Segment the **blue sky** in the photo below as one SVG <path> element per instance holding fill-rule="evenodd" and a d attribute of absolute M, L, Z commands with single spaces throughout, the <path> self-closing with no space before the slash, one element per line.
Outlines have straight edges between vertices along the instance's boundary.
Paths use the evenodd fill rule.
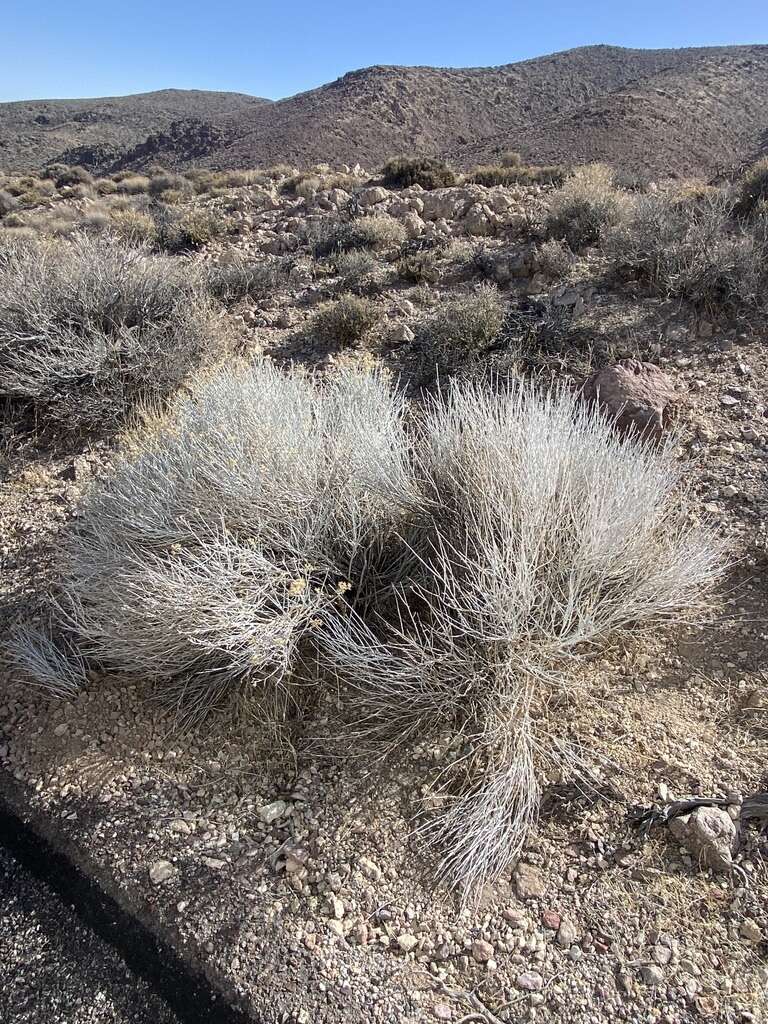
<path fill-rule="evenodd" d="M 277 99 L 322 84 L 350 70 L 373 64 L 414 64 L 446 66 L 484 66 L 501 64 L 581 45 L 600 42 L 639 47 L 659 47 L 768 42 L 768 0 L 704 0 L 632 3 L 619 0 L 588 0 L 566 3 L 555 0 L 390 0 L 381 4 L 365 0 L 283 0 L 219 3 L 194 0 L 92 0 L 86 2 L 55 0 L 4 0 L 0 5 L 0 100 L 113 95 L 170 87 L 233 90 Z"/>

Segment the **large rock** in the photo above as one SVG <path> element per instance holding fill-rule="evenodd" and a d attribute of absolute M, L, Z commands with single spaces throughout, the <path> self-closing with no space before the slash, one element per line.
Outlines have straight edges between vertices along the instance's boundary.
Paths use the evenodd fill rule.
<path fill-rule="evenodd" d="M 700 806 L 690 814 L 672 818 L 669 823 L 670 831 L 680 843 L 686 847 L 702 866 L 707 867 L 719 872 L 726 872 L 731 869 L 738 842 L 738 835 L 735 823 L 726 810 L 718 807 Z"/>
<path fill-rule="evenodd" d="M 678 396 L 672 379 L 656 365 L 628 358 L 598 371 L 585 382 L 582 394 L 585 400 L 596 403 L 605 414 L 615 421 L 617 428 L 623 433 L 634 433 L 657 439 L 669 425 L 671 410 Z"/>
<path fill-rule="evenodd" d="M 458 216 L 465 206 L 465 199 L 457 194 L 455 190 L 436 190 L 422 195 L 423 205 L 423 218 L 428 221 L 447 220 L 453 220 Z"/>

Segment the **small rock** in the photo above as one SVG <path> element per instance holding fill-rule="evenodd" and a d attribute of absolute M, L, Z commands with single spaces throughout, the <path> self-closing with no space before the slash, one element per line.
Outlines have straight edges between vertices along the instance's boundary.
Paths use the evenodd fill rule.
<path fill-rule="evenodd" d="M 655 364 L 632 359 L 626 359 L 595 372 L 585 383 L 582 394 L 586 401 L 597 404 L 603 413 L 615 422 L 617 429 L 623 433 L 633 432 L 658 439 L 670 424 L 670 412 L 678 397 L 673 380 Z"/>
<path fill-rule="evenodd" d="M 270 824 L 284 816 L 287 810 L 287 804 L 282 800 L 276 800 L 259 808 L 258 813 L 260 820 L 266 824 Z"/>
<path fill-rule="evenodd" d="M 488 942 L 481 939 L 476 939 L 472 945 L 472 956 L 477 962 L 486 963 L 493 958 L 495 950 L 493 946 Z"/>
<path fill-rule="evenodd" d="M 536 972 L 526 972 L 519 975 L 516 980 L 516 984 L 518 988 L 524 991 L 533 992 L 540 991 L 544 984 L 542 975 Z"/>
<path fill-rule="evenodd" d="M 670 832 L 705 866 L 721 872 L 729 871 L 733 863 L 732 858 L 736 850 L 738 840 L 736 826 L 726 810 L 716 807 L 702 807 L 695 808 L 691 814 L 672 818 L 669 823 Z"/>
<path fill-rule="evenodd" d="M 151 882 L 156 885 L 162 884 L 175 876 L 177 872 L 176 867 L 170 862 L 166 860 L 158 860 L 149 867 L 149 877 Z"/>
<path fill-rule="evenodd" d="M 555 931 L 559 929 L 561 922 L 561 917 L 555 910 L 545 910 L 542 915 L 542 922 L 545 928 Z"/>
<path fill-rule="evenodd" d="M 395 328 L 390 337 L 392 342 L 401 343 L 405 343 L 413 341 L 415 337 L 414 331 L 406 324 L 402 324 Z"/>
<path fill-rule="evenodd" d="M 515 891 L 521 899 L 537 898 L 544 894 L 546 887 L 545 879 L 540 869 L 530 864 L 520 863 L 515 870 L 514 879 Z"/>
<path fill-rule="evenodd" d="M 739 399 L 729 394 L 725 394 L 720 397 L 720 404 L 726 407 L 736 407 L 739 403 Z"/>
<path fill-rule="evenodd" d="M 753 919 L 745 919 L 742 923 L 739 930 L 741 937 L 752 943 L 759 943 L 762 939 L 762 931 L 758 924 Z"/>
<path fill-rule="evenodd" d="M 201 860 L 203 864 L 213 870 L 220 870 L 225 867 L 227 862 L 221 859 L 202 855 Z"/>
<path fill-rule="evenodd" d="M 645 984 L 655 987 L 659 987 L 663 985 L 665 980 L 664 974 L 658 965 L 644 965 L 640 971 L 641 978 Z"/>
<path fill-rule="evenodd" d="M 450 1006 L 444 1003 L 438 1003 L 433 1008 L 433 1015 L 437 1020 L 444 1021 L 450 1021 L 453 1016 L 453 1012 Z"/>
<path fill-rule="evenodd" d="M 418 944 L 418 940 L 416 936 L 408 933 L 403 933 L 397 937 L 397 943 L 399 947 L 403 952 L 408 953 L 414 950 Z"/>
<path fill-rule="evenodd" d="M 560 924 L 556 937 L 557 944 L 564 948 L 568 948 L 576 942 L 578 935 L 576 927 L 570 920 L 564 919 Z"/>

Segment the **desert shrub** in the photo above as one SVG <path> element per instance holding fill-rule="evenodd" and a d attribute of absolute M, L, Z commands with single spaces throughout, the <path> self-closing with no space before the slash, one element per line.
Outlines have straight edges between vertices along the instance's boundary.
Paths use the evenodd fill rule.
<path fill-rule="evenodd" d="M 150 184 L 150 178 L 144 175 L 138 175 L 133 173 L 129 173 L 123 177 L 116 176 L 115 181 L 119 191 L 131 195 L 135 195 L 148 192 Z"/>
<path fill-rule="evenodd" d="M 762 278 L 767 250 L 764 241 L 733 223 L 730 218 L 730 201 L 722 192 L 697 197 L 696 202 L 682 202 L 661 192 L 637 196 L 623 223 L 608 231 L 605 236 L 605 250 L 620 273 L 637 276 L 662 293 L 687 300 L 714 313 L 736 311 L 742 306 L 762 302 Z"/>
<path fill-rule="evenodd" d="M 164 206 L 159 206 L 152 209 L 155 223 L 157 244 L 160 248 L 170 253 L 175 253 L 198 250 L 212 241 L 225 235 L 228 229 L 228 221 L 220 212 L 213 209 L 193 209 L 181 212 L 174 211 Z"/>
<path fill-rule="evenodd" d="M 451 881 L 475 889 L 509 869 L 537 812 L 542 780 L 554 773 L 578 781 L 585 765 L 566 716 L 548 711 L 552 699 L 588 698 L 589 673 L 574 673 L 610 643 L 630 641 L 645 629 L 702 609 L 722 567 L 723 545 L 690 515 L 673 451 L 618 436 L 611 426 L 565 389 L 543 394 L 515 381 L 451 385 L 415 417 L 379 376 L 349 371 L 323 382 L 258 363 L 227 367 L 197 383 L 171 413 L 143 429 L 87 497 L 62 542 L 54 637 L 25 629 L 12 643 L 13 653 L 44 686 L 71 689 L 88 663 L 151 681 L 184 717 L 195 718 L 232 693 L 244 698 L 268 738 L 279 738 L 326 691 L 349 734 L 349 754 L 366 757 L 388 745 L 454 734 L 434 780 L 441 809 L 422 831 L 443 853 L 442 869 Z"/>
<path fill-rule="evenodd" d="M 301 681 L 316 656 L 318 632 L 325 619 L 371 602 L 402 560 L 396 556 L 416 498 L 402 426 L 402 400 L 392 394 L 380 377 L 345 374 L 323 384 L 300 374 L 284 375 L 266 363 L 231 365 L 199 381 L 190 395 L 180 400 L 171 417 L 152 423 L 117 460 L 112 476 L 91 494 L 66 542 L 59 608 L 66 609 L 59 649 L 78 648 L 91 660 L 138 677 L 149 676 L 187 717 L 211 706 L 226 690 L 238 692 L 261 710 L 263 723 L 279 732 L 314 695 Z M 29 637 L 22 637 L 16 647 L 30 652 Z"/>
<path fill-rule="evenodd" d="M 428 321 L 421 327 L 420 337 L 423 344 L 436 352 L 439 358 L 473 357 L 492 344 L 502 327 L 505 311 L 505 304 L 495 285 L 483 284 L 473 293 L 442 303 Z"/>
<path fill-rule="evenodd" d="M 0 189 L 0 218 L 2 218 L 16 210 L 19 205 L 18 199 L 10 194 L 8 191 Z"/>
<path fill-rule="evenodd" d="M 157 230 L 155 221 L 149 212 L 129 207 L 118 206 L 110 208 L 109 213 L 110 230 L 115 235 L 130 245 L 154 245 L 157 239 Z"/>
<path fill-rule="evenodd" d="M 398 220 L 386 214 L 374 214 L 349 221 L 333 221 L 326 219 L 317 225 L 313 246 L 315 255 L 321 257 L 347 251 L 361 249 L 384 250 L 402 245 L 406 238 L 405 228 Z"/>
<path fill-rule="evenodd" d="M 322 305 L 312 319 L 312 329 L 322 338 L 341 346 L 350 345 L 359 340 L 371 329 L 378 319 L 378 312 L 375 303 L 369 299 L 351 294 L 345 294 L 336 300 Z"/>
<path fill-rule="evenodd" d="M 578 693 L 578 684 L 568 673 L 610 642 L 630 639 L 652 624 L 676 619 L 687 609 L 700 609 L 722 566 L 723 548 L 709 530 L 692 524 L 678 484 L 680 469 L 670 452 L 621 438 L 565 389 L 541 396 L 528 386 L 502 381 L 493 394 L 481 385 L 453 385 L 429 406 L 416 445 L 416 476 L 431 508 L 423 570 L 410 584 L 407 608 L 385 620 L 358 618 L 356 631 L 336 621 L 323 633 L 326 656 L 348 687 L 345 699 L 378 738 L 458 732 L 462 739 L 441 760 L 439 794 L 442 810 L 422 831 L 443 853 L 442 869 L 452 881 L 477 888 L 511 868 L 537 811 L 542 777 L 587 775 L 561 714 L 546 713 L 551 697 Z"/>
<path fill-rule="evenodd" d="M 452 186 L 458 182 L 455 172 L 442 161 L 431 157 L 419 157 L 415 158 L 397 157 L 388 161 L 382 169 L 382 181 L 385 186 L 391 188 L 404 188 L 416 184 L 428 190 Z"/>
<path fill-rule="evenodd" d="M 412 284 L 433 284 L 439 282 L 441 275 L 440 261 L 441 253 L 440 248 L 425 248 L 419 247 L 405 250 L 398 261 L 397 266 L 398 275 L 403 280 Z"/>
<path fill-rule="evenodd" d="M 192 185 L 183 175 L 166 172 L 150 177 L 147 192 L 155 198 L 163 198 L 167 201 L 167 194 L 171 192 L 175 193 L 180 197 L 189 197 L 193 191 Z"/>
<path fill-rule="evenodd" d="M 210 294 L 223 303 L 229 305 L 247 298 L 261 300 L 274 293 L 286 280 L 286 266 L 279 258 L 259 262 L 248 260 L 238 256 L 224 262 L 203 264 L 201 269 L 205 285 Z"/>
<path fill-rule="evenodd" d="M 69 165 L 59 162 L 53 162 L 46 166 L 41 173 L 43 177 L 54 181 L 54 182 L 68 173 L 70 169 Z"/>
<path fill-rule="evenodd" d="M 91 185 L 94 180 L 92 175 L 84 168 L 80 166 L 67 167 L 56 179 L 56 187 L 60 189 L 67 186 L 87 185 Z"/>
<path fill-rule="evenodd" d="M 740 185 L 739 196 L 734 211 L 737 216 L 747 217 L 753 213 L 759 204 L 768 201 L 768 156 L 754 163 L 742 178 Z"/>
<path fill-rule="evenodd" d="M 596 245 L 605 229 L 619 222 L 626 205 L 626 197 L 613 185 L 613 173 L 609 167 L 601 164 L 592 164 L 578 169 L 553 196 L 546 220 L 547 237 L 564 240 L 574 252 Z"/>
<path fill-rule="evenodd" d="M 567 244 L 560 240 L 552 238 L 543 242 L 536 247 L 534 255 L 536 270 L 556 280 L 567 276 L 574 263 L 574 256 Z"/>
<path fill-rule="evenodd" d="M 522 166 L 522 155 L 517 151 L 509 150 L 501 154 L 500 159 L 500 163 L 502 167 L 510 168 Z"/>
<path fill-rule="evenodd" d="M 194 272 L 171 259 L 122 245 L 112 237 L 80 235 L 70 241 L 25 243 L 9 248 L 0 264 L 0 393 L 24 409 L 33 409 L 40 423 L 75 432 L 88 429 L 109 433 L 138 401 L 157 401 L 171 394 L 190 370 L 212 352 L 217 342 L 216 323 L 202 295 Z"/>
<path fill-rule="evenodd" d="M 335 260 L 335 269 L 340 278 L 339 286 L 341 290 L 358 294 L 372 294 L 380 292 L 386 284 L 387 276 L 385 269 L 380 261 L 369 250 L 354 250 L 340 254 Z"/>
<path fill-rule="evenodd" d="M 110 195 L 114 195 L 118 190 L 118 186 L 116 182 L 109 178 L 100 178 L 95 181 L 94 186 L 98 194 L 103 196 Z"/>
<path fill-rule="evenodd" d="M 465 177 L 467 182 L 491 187 L 501 185 L 526 184 L 561 184 L 565 176 L 563 168 L 556 166 L 529 166 L 507 165 L 480 165 L 468 171 Z"/>

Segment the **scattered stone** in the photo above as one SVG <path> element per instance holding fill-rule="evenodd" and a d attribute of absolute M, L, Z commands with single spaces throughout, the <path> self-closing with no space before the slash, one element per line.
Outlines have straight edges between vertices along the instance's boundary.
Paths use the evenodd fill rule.
<path fill-rule="evenodd" d="M 202 856 L 201 860 L 203 864 L 213 870 L 220 870 L 225 867 L 227 862 L 223 859 L 206 856 Z"/>
<path fill-rule="evenodd" d="M 448 1004 L 442 1003 L 437 1003 L 433 1008 L 433 1015 L 437 1020 L 444 1021 L 448 1021 L 452 1020 L 453 1014 L 452 1008 Z"/>
<path fill-rule="evenodd" d="M 418 938 L 410 933 L 403 933 L 397 937 L 397 944 L 402 951 L 406 953 L 412 952 L 418 944 Z"/>
<path fill-rule="evenodd" d="M 651 964 L 642 966 L 640 972 L 640 976 L 645 984 L 655 987 L 659 987 L 663 985 L 665 981 L 665 977 L 663 972 L 660 967 Z"/>
<path fill-rule="evenodd" d="M 519 975 L 516 980 L 516 984 L 518 988 L 524 991 L 533 992 L 540 991 L 544 984 L 542 975 L 536 972 L 526 972 Z"/>
<path fill-rule="evenodd" d="M 495 951 L 493 945 L 486 941 L 481 939 L 476 939 L 472 945 L 472 956 L 477 962 L 486 963 L 493 958 Z"/>
<path fill-rule="evenodd" d="M 149 877 L 151 882 L 155 885 L 163 884 L 173 878 L 177 873 L 177 868 L 170 862 L 166 860 L 158 860 L 149 866 Z"/>
<path fill-rule="evenodd" d="M 561 917 L 555 910 L 545 910 L 542 915 L 542 922 L 545 928 L 556 932 L 559 928 L 561 923 Z"/>
<path fill-rule="evenodd" d="M 391 335 L 391 341 L 399 343 L 405 343 L 413 341 L 415 338 L 415 333 L 407 324 L 403 324 L 397 326 Z"/>
<path fill-rule="evenodd" d="M 520 862 L 515 870 L 514 879 L 515 891 L 520 899 L 529 899 L 541 897 L 545 893 L 546 883 L 543 875 L 539 867 Z"/>
<path fill-rule="evenodd" d="M 602 411 L 615 422 L 617 428 L 623 433 L 633 432 L 658 439 L 671 422 L 670 413 L 678 397 L 672 379 L 656 365 L 633 359 L 627 359 L 597 371 L 585 383 L 582 393 L 586 401 L 597 404 Z"/>
<path fill-rule="evenodd" d="M 260 820 L 267 824 L 271 824 L 285 815 L 287 810 L 287 804 L 282 800 L 276 800 L 259 808 L 258 813 Z"/>
<path fill-rule="evenodd" d="M 736 826 L 726 809 L 715 807 L 702 807 L 697 808 L 690 814 L 672 818 L 669 823 L 670 833 L 696 857 L 703 866 L 721 872 L 730 871 L 738 842 Z"/>
<path fill-rule="evenodd" d="M 556 940 L 559 945 L 564 948 L 569 948 L 575 943 L 578 937 L 578 932 L 574 923 L 567 919 L 563 919 L 557 931 Z"/>

